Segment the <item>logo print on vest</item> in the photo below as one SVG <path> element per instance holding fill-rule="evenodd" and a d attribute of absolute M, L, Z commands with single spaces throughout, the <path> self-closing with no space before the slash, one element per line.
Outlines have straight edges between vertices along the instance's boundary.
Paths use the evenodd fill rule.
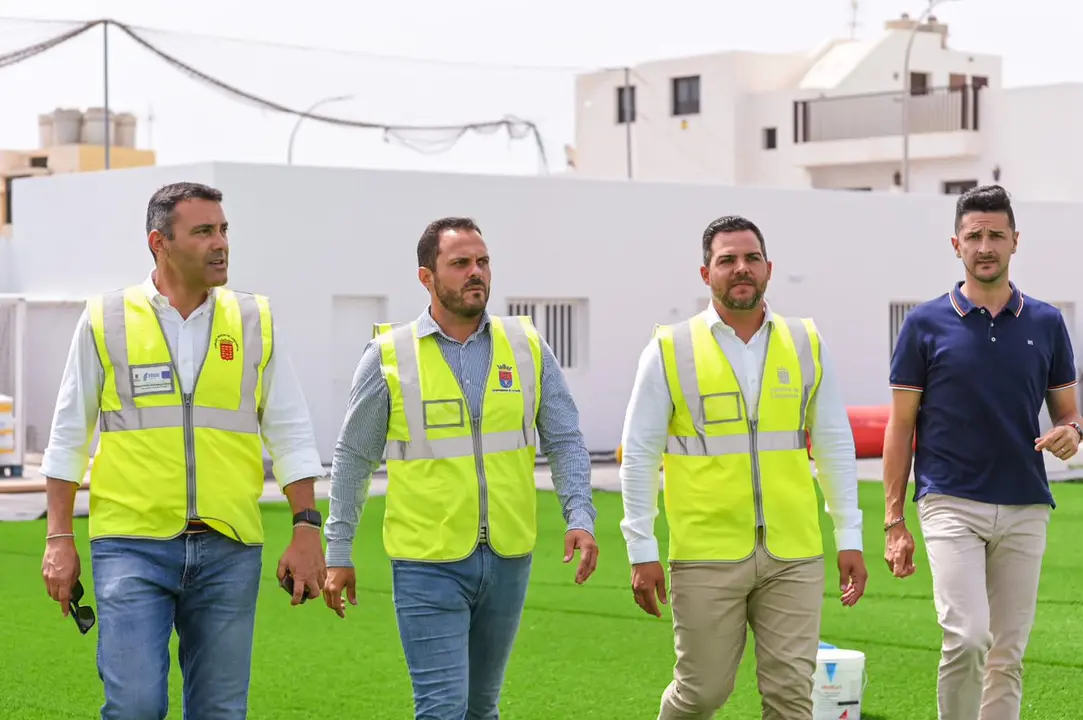
<path fill-rule="evenodd" d="M 777 370 L 778 383 L 782 385 L 786 385 L 790 384 L 790 378 L 789 373 L 787 369 L 783 367 L 779 367 Z"/>
<path fill-rule="evenodd" d="M 501 363 L 498 367 L 498 379 L 501 388 L 508 389 L 512 387 L 514 381 L 513 376 L 512 367 Z"/>
<path fill-rule="evenodd" d="M 236 341 L 231 335 L 223 334 L 216 337 L 215 344 L 217 346 L 221 360 L 226 361 L 233 361 L 235 353 Z"/>

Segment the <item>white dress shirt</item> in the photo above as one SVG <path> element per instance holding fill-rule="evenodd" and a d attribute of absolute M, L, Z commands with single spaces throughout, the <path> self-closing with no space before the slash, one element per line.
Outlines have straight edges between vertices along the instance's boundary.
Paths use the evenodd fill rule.
<path fill-rule="evenodd" d="M 48 446 L 44 453 L 41 472 L 44 476 L 76 483 L 82 482 L 89 463 L 89 447 L 99 415 L 104 373 L 85 309 L 75 330 L 58 394 Z M 266 401 L 260 424 L 261 437 L 273 462 L 273 473 L 282 487 L 298 480 L 326 475 L 316 445 L 307 405 L 292 366 L 282 345 L 281 335 L 275 328 L 273 353 L 265 369 L 263 383 Z M 155 286 L 152 273 L 142 285 L 159 319 L 175 361 L 182 392 L 192 392 L 196 368 L 200 367 L 207 350 L 213 311 L 213 294 L 185 320 Z"/>
<path fill-rule="evenodd" d="M 661 464 L 674 408 L 667 383 L 657 341 L 651 341 L 642 353 L 626 414 L 622 438 L 621 484 L 625 515 L 621 523 L 631 564 L 659 561 L 659 550 L 653 527 L 657 516 Z M 862 546 L 862 517 L 858 502 L 858 486 L 855 448 L 850 423 L 831 361 L 821 337 L 820 354 L 822 377 L 816 392 L 810 399 L 807 415 L 814 449 L 817 475 L 835 531 L 837 550 L 860 550 Z M 702 313 L 733 369 L 745 398 L 758 397 L 770 326 L 775 320 L 769 306 L 764 323 L 746 345 L 722 320 L 712 304 Z M 747 407 L 748 414 L 755 419 L 758 407 Z"/>

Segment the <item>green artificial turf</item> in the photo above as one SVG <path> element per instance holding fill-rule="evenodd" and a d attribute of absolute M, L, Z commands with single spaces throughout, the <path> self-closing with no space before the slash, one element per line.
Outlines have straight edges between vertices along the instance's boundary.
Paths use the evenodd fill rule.
<path fill-rule="evenodd" d="M 628 585 L 629 569 L 619 527 L 621 508 L 618 494 L 596 493 L 600 558 L 598 570 L 585 587 L 573 584 L 574 567 L 562 564 L 562 528 L 558 503 L 552 493 L 540 494 L 541 533 L 523 623 L 504 686 L 502 716 L 511 720 L 648 719 L 656 717 L 659 695 L 672 676 L 673 650 L 668 606 L 662 619 L 647 616 L 634 604 Z M 291 608 L 273 573 L 289 533 L 288 508 L 270 504 L 264 511 L 267 534 L 263 589 L 259 602 L 249 717 L 255 720 L 280 720 L 322 716 L 395 720 L 412 718 L 411 692 L 393 614 L 389 565 L 379 543 L 383 498 L 369 500 L 357 545 L 360 577 L 359 602 L 342 621 L 319 601 Z M 892 578 L 883 563 L 882 492 L 878 484 L 863 484 L 861 492 L 870 580 L 867 595 L 855 608 L 843 609 L 837 601 L 837 573 L 829 575 L 822 636 L 825 641 L 866 653 L 869 678 L 862 715 L 865 719 L 934 720 L 936 671 L 940 639 L 933 606 L 928 565 L 918 537 L 917 575 L 903 581 Z M 44 522 L 0 523 L 0 576 L 3 580 L 0 623 L 0 703 L 4 717 L 28 720 L 96 717 L 103 695 L 95 666 L 96 629 L 84 637 L 47 597 L 40 575 Z M 1077 720 L 1083 717 L 1083 565 L 1079 551 L 1083 528 L 1083 486 L 1055 485 L 1058 506 L 1051 524 L 1036 623 L 1025 660 L 1023 718 Z M 746 719 L 760 717 L 751 641 L 733 695 L 721 717 Z M 176 665 L 174 636 L 170 718 L 180 718 L 180 675 Z M 83 582 L 91 590 L 85 519 L 75 524 L 84 563 Z M 659 520 L 659 537 L 664 539 L 664 520 Z"/>

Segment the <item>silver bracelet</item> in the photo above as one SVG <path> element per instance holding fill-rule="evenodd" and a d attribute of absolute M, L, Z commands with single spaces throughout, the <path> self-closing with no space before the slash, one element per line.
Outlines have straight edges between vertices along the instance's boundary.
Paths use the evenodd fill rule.
<path fill-rule="evenodd" d="M 72 533 L 57 533 L 46 535 L 46 541 L 54 539 L 66 538 L 70 538 L 74 539 L 75 535 Z"/>
<path fill-rule="evenodd" d="M 896 526 L 905 522 L 905 517 L 901 516 L 896 519 L 890 522 L 885 524 L 884 531 L 886 532 Z"/>

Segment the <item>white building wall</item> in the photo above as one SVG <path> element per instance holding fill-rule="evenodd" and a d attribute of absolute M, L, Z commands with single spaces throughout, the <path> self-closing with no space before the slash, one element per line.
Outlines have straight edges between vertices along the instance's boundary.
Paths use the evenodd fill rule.
<path fill-rule="evenodd" d="M 945 159 L 911 158 L 911 193 L 942 193 L 944 182 L 973 180 L 982 183 L 1000 182 L 1010 189 L 1017 200 L 1075 201 L 1083 194 L 1083 140 L 1077 132 L 1078 118 L 1083 116 L 1083 84 L 1060 84 L 1056 85 L 982 91 L 980 102 L 980 155 Z M 898 161 L 830 165 L 811 168 L 807 172 L 813 187 L 827 189 L 871 188 L 877 191 L 892 191 L 893 175 L 901 166 L 902 144 L 901 135 L 879 139 L 897 150 Z M 762 151 L 756 158 L 764 162 L 753 171 L 764 185 L 785 186 L 793 177 L 784 170 L 792 160 L 793 144 L 787 144 L 772 158 Z M 922 135 L 911 135 L 911 148 L 920 147 Z M 994 178 L 994 170 L 1000 167 L 999 181 Z"/>
<path fill-rule="evenodd" d="M 625 74 L 622 69 L 581 75 L 576 78 L 575 106 L 576 120 L 576 175 L 586 175 L 603 179 L 617 179 L 627 177 L 628 142 L 631 135 L 633 163 L 636 161 L 635 143 L 652 143 L 651 139 L 658 130 L 651 125 L 649 116 L 637 123 L 618 124 L 617 88 L 625 85 Z M 656 93 L 653 87 L 644 86 L 636 91 L 644 96 L 638 99 L 639 105 Z M 633 164 L 632 171 L 639 170 Z M 638 87 L 643 83 L 634 81 Z"/>
<path fill-rule="evenodd" d="M 984 99 L 983 122 L 989 122 L 987 148 L 980 162 L 980 168 L 987 169 L 999 165 L 1001 169 L 1001 181 L 1020 199 L 1027 199 L 1074 202 L 1083 197 L 1083 139 L 1079 132 L 1079 118 L 1083 117 L 1083 84 L 1076 83 L 1008 89 L 990 93 Z"/>
<path fill-rule="evenodd" d="M 13 239 L 0 235 L 0 294 L 14 292 L 14 283 L 12 267 L 14 261 L 13 256 Z"/>
<path fill-rule="evenodd" d="M 148 269 L 142 218 L 148 194 L 163 182 L 188 177 L 221 187 L 232 231 L 231 286 L 270 294 L 280 328 L 279 338 L 294 363 L 310 406 L 323 459 L 328 463 L 342 419 L 341 367 L 354 365 L 371 328 L 354 313 L 336 311 L 335 295 L 364 296 L 384 305 L 387 321 L 409 320 L 423 311 L 428 297 L 416 278 L 416 241 L 427 222 L 443 214 L 472 214 L 480 223 L 493 255 L 492 311 L 504 312 L 508 298 L 585 300 L 589 331 L 580 368 L 567 371 L 589 449 L 606 452 L 617 445 L 638 358 L 656 323 L 682 319 L 703 307 L 709 297 L 698 276 L 703 228 L 719 214 L 741 213 L 761 224 L 775 272 L 767 297 L 779 312 L 814 316 L 842 374 L 845 400 L 854 406 L 888 401 L 889 311 L 891 301 L 923 301 L 946 291 L 961 272 L 950 245 L 954 197 L 874 194 L 514 177 L 489 177 L 295 167 L 216 164 L 23 180 L 16 198 L 20 229 L 16 250 L 25 292 L 63 289 L 79 296 L 141 281 Z M 1013 276 L 1023 289 L 1045 300 L 1083 302 L 1083 288 L 1071 263 L 1047 264 L 1046 259 L 1067 249 L 1063 230 L 1081 210 L 1076 203 L 1021 203 L 1016 207 L 1022 236 Z M 43 336 L 34 352 L 64 355 L 71 333 Z M 73 234 L 70 218 L 94 218 Z"/>
<path fill-rule="evenodd" d="M 965 74 L 968 78 L 976 75 L 986 77 L 991 88 L 1000 88 L 1002 80 L 1002 59 L 998 56 L 967 52 L 950 47 L 942 48 L 940 35 L 922 31 L 916 34 L 911 52 L 910 68 L 912 72 L 931 73 L 929 87 L 948 88 L 950 74 Z M 905 79 L 902 74 L 909 31 L 893 31 L 883 35 L 881 40 L 839 84 L 831 88 L 828 94 L 834 96 L 899 91 L 904 88 Z"/>
<path fill-rule="evenodd" d="M 889 191 L 902 159 L 901 135 L 848 141 L 833 150 L 839 162 L 804 168 L 793 142 L 794 100 L 898 92 L 904 87 L 903 66 L 909 31 L 895 30 L 869 40 L 832 42 L 810 53 L 775 54 L 738 52 L 651 62 L 633 68 L 631 80 L 636 87 L 637 119 L 630 127 L 617 122 L 617 88 L 625 83 L 622 70 L 580 75 L 577 99 L 577 176 L 612 180 L 627 177 L 628 136 L 631 135 L 632 177 L 637 180 L 764 186 L 786 188 L 811 187 L 838 189 L 861 187 Z M 946 88 L 953 73 L 987 78 L 988 87 L 982 94 L 982 130 L 972 142 L 961 142 L 960 133 L 911 133 L 911 189 L 916 192 L 940 192 L 943 181 L 990 178 L 995 156 L 1012 156 L 1022 140 L 1048 146 L 1051 134 L 1037 131 L 1033 108 L 1001 94 L 1002 58 L 942 47 L 940 34 L 922 31 L 915 34 L 910 70 L 930 73 L 930 87 Z M 671 117 L 671 78 L 699 74 L 702 79 L 700 115 Z M 912 127 L 944 112 L 942 92 L 929 97 L 915 97 L 911 103 Z M 895 113 L 891 103 L 881 103 L 877 127 L 901 123 L 901 108 Z M 772 150 L 764 148 L 764 129 L 775 127 L 778 147 Z M 1035 99 L 1061 107 L 1072 102 L 1039 92 Z M 852 106 L 840 105 L 842 114 L 852 112 Z M 1051 200 L 1062 195 L 1034 194 Z"/>
<path fill-rule="evenodd" d="M 811 186 L 810 173 L 794 161 L 793 124 L 793 94 L 789 91 L 779 91 L 744 96 L 738 99 L 738 176 L 736 185 L 784 188 L 807 188 Z M 776 148 L 770 149 L 765 146 L 765 131 L 769 128 L 775 128 Z"/>
<path fill-rule="evenodd" d="M 632 178 L 646 180 L 737 184 L 742 182 L 746 130 L 749 126 L 741 103 L 744 95 L 764 93 L 794 86 L 811 61 L 806 53 L 782 54 L 735 52 L 646 63 L 632 68 L 629 80 L 636 89 L 636 119 L 630 126 L 617 122 L 617 89 L 625 84 L 625 72 L 618 69 L 582 75 L 577 79 L 576 108 L 577 176 L 598 179 L 627 178 L 628 137 L 630 133 Z M 698 75 L 701 79 L 701 107 L 698 115 L 672 116 L 672 78 Z"/>

